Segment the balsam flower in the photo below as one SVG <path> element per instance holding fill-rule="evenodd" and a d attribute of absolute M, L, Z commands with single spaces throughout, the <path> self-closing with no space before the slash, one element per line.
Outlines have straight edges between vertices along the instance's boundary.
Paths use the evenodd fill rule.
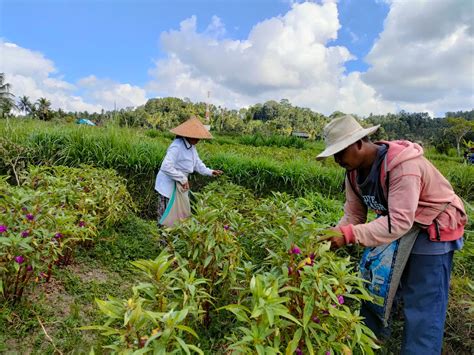
<path fill-rule="evenodd" d="M 290 254 L 300 254 L 301 252 L 300 248 L 296 246 L 293 246 L 291 250 L 290 249 Z"/>
<path fill-rule="evenodd" d="M 340 296 L 337 296 L 338 301 L 340 305 L 344 304 L 344 297 L 342 295 L 338 295 Z"/>

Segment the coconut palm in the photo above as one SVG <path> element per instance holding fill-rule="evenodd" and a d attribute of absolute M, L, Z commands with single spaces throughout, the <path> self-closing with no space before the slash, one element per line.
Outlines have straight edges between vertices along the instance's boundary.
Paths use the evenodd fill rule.
<path fill-rule="evenodd" d="M 13 96 L 9 91 L 11 86 L 10 84 L 5 82 L 5 73 L 0 73 L 0 98 L 3 99 L 11 98 Z"/>
<path fill-rule="evenodd" d="M 9 91 L 11 87 L 11 85 L 10 84 L 5 82 L 5 73 L 0 73 L 0 108 L 1 114 L 0 112 L 1 117 L 5 118 L 9 117 L 10 113 L 12 109 L 16 108 L 16 106 L 14 100 L 14 95 Z"/>
<path fill-rule="evenodd" d="M 31 113 L 33 110 L 33 104 L 30 102 L 29 97 L 25 96 L 21 96 L 18 102 L 18 108 L 27 115 L 31 114 Z"/>
<path fill-rule="evenodd" d="M 51 112 L 50 107 L 51 109 L 51 102 L 45 98 L 43 97 L 39 98 L 36 102 L 37 109 L 36 111 L 39 119 L 42 120 L 49 120 L 51 116 Z"/>

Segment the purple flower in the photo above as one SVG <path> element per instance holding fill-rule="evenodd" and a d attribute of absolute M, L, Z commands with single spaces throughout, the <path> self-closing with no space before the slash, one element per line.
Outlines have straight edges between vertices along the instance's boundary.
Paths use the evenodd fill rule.
<path fill-rule="evenodd" d="M 314 316 L 312 318 L 313 322 L 314 322 L 318 324 L 320 323 L 320 319 L 318 317 Z"/>
<path fill-rule="evenodd" d="M 55 239 L 59 239 L 63 238 L 63 237 L 62 233 L 56 233 L 54 236 Z"/>
<path fill-rule="evenodd" d="M 46 278 L 47 276 L 47 274 L 43 272 L 40 272 L 39 277 L 42 278 Z"/>
<path fill-rule="evenodd" d="M 301 349 L 299 348 L 298 348 L 295 350 L 295 354 L 300 355 L 304 354 L 303 353 Z"/>
<path fill-rule="evenodd" d="M 342 295 L 338 295 L 340 296 L 337 296 L 338 301 L 340 305 L 344 304 L 344 297 Z"/>
<path fill-rule="evenodd" d="M 224 225 L 224 229 L 227 230 L 230 228 L 229 225 Z"/>
<path fill-rule="evenodd" d="M 86 223 L 84 221 L 80 221 L 78 225 L 80 226 L 78 227 L 84 227 Z"/>
<path fill-rule="evenodd" d="M 28 271 L 32 271 L 33 269 L 32 265 L 27 265 L 26 270 Z"/>
<path fill-rule="evenodd" d="M 26 207 L 22 207 L 22 210 L 23 212 L 27 212 L 27 208 Z"/>
<path fill-rule="evenodd" d="M 24 238 L 29 236 L 30 232 L 29 230 L 25 230 L 21 232 L 21 237 L 22 237 Z"/>
<path fill-rule="evenodd" d="M 315 258 L 315 253 L 314 252 L 309 255 L 311 256 L 309 256 L 311 260 L 314 260 Z"/>
<path fill-rule="evenodd" d="M 332 353 L 330 351 L 326 351 L 325 355 L 330 355 Z"/>
<path fill-rule="evenodd" d="M 19 255 L 21 256 L 17 256 L 14 258 L 15 262 L 19 263 L 17 264 L 22 264 L 24 261 L 25 260 L 23 256 Z"/>
<path fill-rule="evenodd" d="M 329 311 L 328 310 L 324 310 L 323 309 L 322 314 L 327 315 L 329 315 Z"/>
<path fill-rule="evenodd" d="M 290 253 L 293 254 L 300 254 L 301 252 L 301 250 L 296 246 L 295 246 L 291 249 Z"/>
<path fill-rule="evenodd" d="M 0 225 L 0 233 L 3 233 L 7 231 L 8 229 L 6 225 Z"/>
<path fill-rule="evenodd" d="M 29 213 L 29 214 L 26 215 L 26 217 L 29 221 L 33 221 L 35 217 L 33 216 L 35 215 L 33 215 Z"/>

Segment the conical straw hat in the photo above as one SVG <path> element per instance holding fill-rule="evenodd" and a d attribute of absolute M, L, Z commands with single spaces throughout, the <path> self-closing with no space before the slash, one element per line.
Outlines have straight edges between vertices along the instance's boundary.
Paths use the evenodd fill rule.
<path fill-rule="evenodd" d="M 199 119 L 194 116 L 192 117 L 180 125 L 170 130 L 170 132 L 183 137 L 201 139 L 212 139 L 213 137 L 200 121 Z"/>

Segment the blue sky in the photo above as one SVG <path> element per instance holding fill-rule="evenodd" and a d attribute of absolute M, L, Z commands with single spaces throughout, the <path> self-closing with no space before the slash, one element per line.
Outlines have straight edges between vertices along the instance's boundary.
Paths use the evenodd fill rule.
<path fill-rule="evenodd" d="M 89 110 L 110 109 L 114 102 L 120 107 L 141 105 L 148 98 L 160 96 L 188 97 L 194 101 L 201 101 L 211 90 L 211 102 L 231 108 L 240 107 L 272 99 L 288 98 L 292 103 L 326 113 L 336 110 L 361 114 L 391 112 L 401 109 L 427 111 L 435 113 L 456 109 L 470 109 L 473 105 L 472 84 L 461 78 L 474 73 L 468 60 L 450 64 L 452 57 L 443 49 L 446 44 L 473 62 L 472 15 L 465 16 L 472 8 L 472 2 L 461 0 L 410 1 L 356 0 L 297 2 L 274 0 L 206 0 L 118 1 L 2 0 L 0 7 L 0 32 L 1 46 L 0 69 L 6 73 L 17 96 L 48 97 L 54 106 L 72 110 Z M 424 54 L 412 52 L 416 45 L 435 58 L 422 65 L 419 60 Z M 438 31 L 434 25 L 444 24 L 445 31 Z M 450 77 L 459 81 L 450 80 L 449 85 L 440 84 Z M 432 78 L 441 64 L 441 73 Z M 457 64 L 457 71 L 453 74 L 453 64 Z M 431 36 L 427 42 L 426 33 Z"/>

